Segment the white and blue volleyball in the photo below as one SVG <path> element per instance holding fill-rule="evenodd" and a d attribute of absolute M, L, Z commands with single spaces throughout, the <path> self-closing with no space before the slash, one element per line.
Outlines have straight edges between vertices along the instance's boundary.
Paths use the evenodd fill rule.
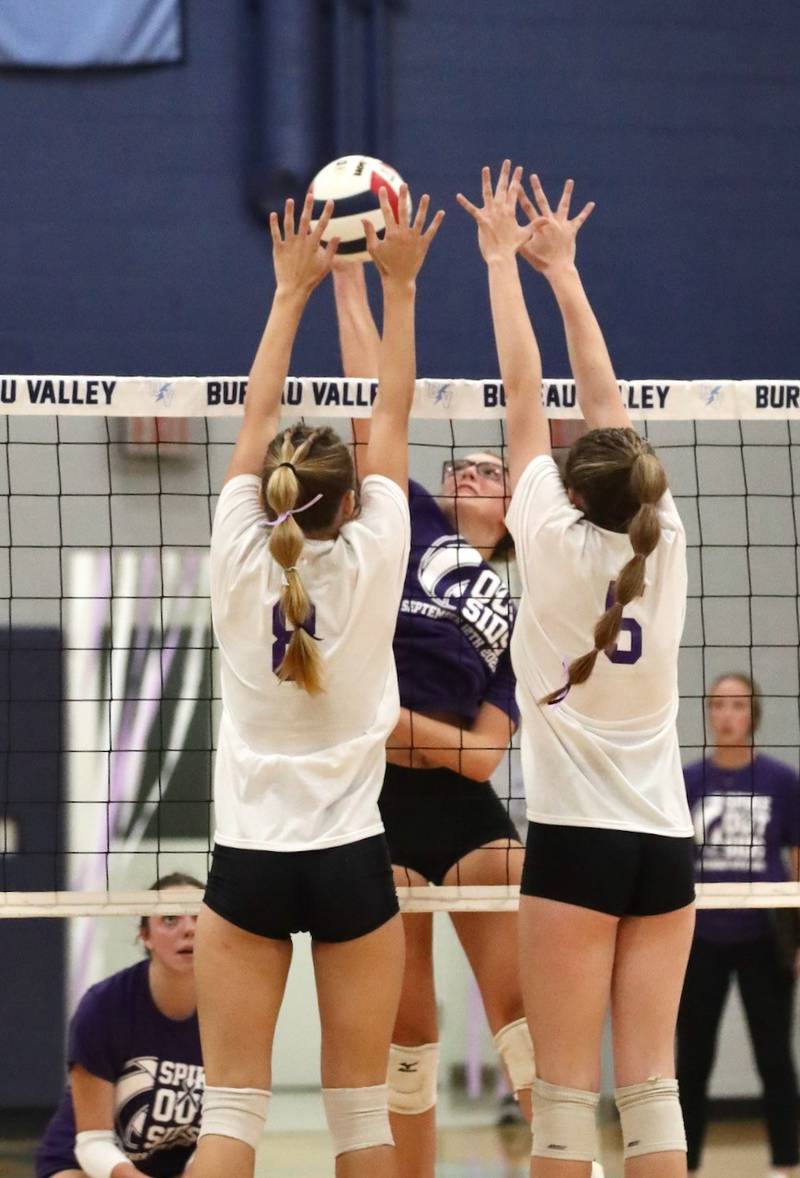
<path fill-rule="evenodd" d="M 372 157 L 353 155 L 335 160 L 320 170 L 310 184 L 313 195 L 312 226 L 318 220 L 328 199 L 334 201 L 334 211 L 322 244 L 334 237 L 340 238 L 337 256 L 346 261 L 369 261 L 363 222 L 368 219 L 373 224 L 379 237 L 385 234 L 385 224 L 379 201 L 380 188 L 386 188 L 389 201 L 396 216 L 402 178 L 392 167 Z"/>

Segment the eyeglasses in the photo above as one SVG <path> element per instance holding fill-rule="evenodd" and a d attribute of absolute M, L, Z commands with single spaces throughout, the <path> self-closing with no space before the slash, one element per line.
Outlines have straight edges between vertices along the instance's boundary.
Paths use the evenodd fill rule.
<path fill-rule="evenodd" d="M 507 471 L 503 464 L 486 461 L 476 461 L 466 458 L 444 461 L 442 471 L 442 479 L 444 480 L 469 469 L 475 469 L 479 476 L 491 482 L 501 485 L 505 483 Z"/>

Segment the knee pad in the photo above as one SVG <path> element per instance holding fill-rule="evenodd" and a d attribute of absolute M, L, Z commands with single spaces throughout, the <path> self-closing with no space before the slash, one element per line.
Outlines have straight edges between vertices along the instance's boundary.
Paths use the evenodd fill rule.
<path fill-rule="evenodd" d="M 250 1088 L 214 1087 L 208 1086 L 204 1089 L 201 1126 L 199 1137 L 214 1135 L 231 1138 L 245 1143 L 255 1150 L 263 1134 L 271 1095 L 270 1091 Z"/>
<path fill-rule="evenodd" d="M 322 1089 L 323 1103 L 336 1157 L 350 1152 L 394 1144 L 389 1122 L 387 1096 L 387 1084 L 360 1088 L 334 1088 Z"/>
<path fill-rule="evenodd" d="M 676 1080 L 653 1077 L 643 1083 L 616 1089 L 615 1098 L 621 1121 L 625 1159 L 666 1151 L 685 1152 L 687 1147 L 682 1113 L 678 1096 L 678 1084 Z"/>
<path fill-rule="evenodd" d="M 501 1028 L 494 1038 L 494 1043 L 508 1074 L 514 1092 L 531 1088 L 535 1077 L 535 1072 L 533 1046 L 527 1022 L 523 1017 Z"/>
<path fill-rule="evenodd" d="M 599 1092 L 592 1092 L 558 1086 L 535 1079 L 532 1088 L 533 1112 L 533 1141 L 532 1156 L 545 1158 L 578 1161 L 593 1161 L 596 1150 L 596 1113 L 600 1097 Z"/>
<path fill-rule="evenodd" d="M 390 1048 L 388 1075 L 389 1108 L 393 1113 L 411 1115 L 420 1114 L 434 1107 L 436 1103 L 439 1059 L 439 1042 L 415 1046 L 404 1046 L 392 1044 Z"/>

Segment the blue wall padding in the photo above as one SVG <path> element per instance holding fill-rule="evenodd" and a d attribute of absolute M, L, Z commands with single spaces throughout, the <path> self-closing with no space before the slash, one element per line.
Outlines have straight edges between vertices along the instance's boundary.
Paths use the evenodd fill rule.
<path fill-rule="evenodd" d="M 576 178 L 576 202 L 594 198 L 598 205 L 578 244 L 582 269 L 621 376 L 790 376 L 797 371 L 797 195 L 800 141 L 800 7 L 789 0 L 677 0 L 656 7 L 636 0 L 442 0 L 379 4 L 383 111 L 378 131 L 362 120 L 373 84 L 367 76 L 375 29 L 367 2 L 193 0 L 188 7 L 186 64 L 173 69 L 98 76 L 0 74 L 0 371 L 238 373 L 248 369 L 272 289 L 268 241 L 253 208 L 297 183 L 299 197 L 320 152 L 359 151 L 369 146 L 349 138 L 375 136 L 371 149 L 400 169 L 417 195 L 426 187 L 449 214 L 420 285 L 418 368 L 427 374 L 484 376 L 496 371 L 483 269 L 470 223 L 452 199 L 457 189 L 476 194 L 481 163 L 497 164 L 506 154 L 540 172 L 551 195 L 567 173 Z M 329 373 L 338 364 L 330 293 L 317 294 L 301 333 L 293 368 L 300 373 Z M 560 326 L 544 283 L 531 272 L 525 279 L 548 373 L 562 375 L 567 367 Z"/>

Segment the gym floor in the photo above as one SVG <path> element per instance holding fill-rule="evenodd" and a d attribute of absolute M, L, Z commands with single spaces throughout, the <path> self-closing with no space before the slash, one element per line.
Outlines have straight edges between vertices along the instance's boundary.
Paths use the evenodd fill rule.
<path fill-rule="evenodd" d="M 528 1178 L 529 1135 L 525 1126 L 497 1129 L 493 1124 L 497 1109 L 494 1101 L 469 1102 L 442 1094 L 437 1178 Z M 332 1178 L 333 1164 L 318 1094 L 284 1092 L 275 1095 L 270 1112 L 270 1126 L 259 1149 L 255 1178 Z M 702 1178 L 766 1178 L 770 1166 L 763 1127 L 759 1121 L 727 1121 L 711 1124 Z M 0 1178 L 31 1178 L 34 1141 L 0 1141 Z M 618 1126 L 612 1121 L 601 1128 L 602 1156 L 607 1178 L 623 1178 Z"/>

